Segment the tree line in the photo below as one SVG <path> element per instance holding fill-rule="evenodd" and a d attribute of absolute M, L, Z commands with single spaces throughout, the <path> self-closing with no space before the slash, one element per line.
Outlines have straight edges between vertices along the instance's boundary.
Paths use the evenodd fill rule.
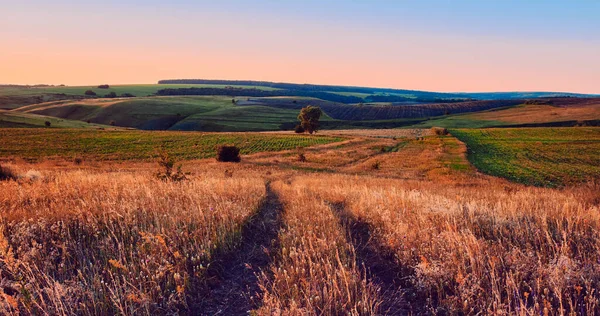
<path fill-rule="evenodd" d="M 460 94 L 444 93 L 414 90 L 379 88 L 348 86 L 323 85 L 309 84 L 280 83 L 264 81 L 238 80 L 219 80 L 197 79 L 173 79 L 171 80 L 160 80 L 158 84 L 202 84 L 225 85 L 240 85 L 275 88 L 279 89 L 299 91 L 310 91 L 355 93 L 372 94 L 409 94 L 419 98 L 438 99 L 465 98 L 465 96 Z"/>
<path fill-rule="evenodd" d="M 235 97 L 235 96 L 258 97 L 277 97 L 281 96 L 298 97 L 309 97 L 316 98 L 328 101 L 349 104 L 363 102 L 363 99 L 355 96 L 346 96 L 333 93 L 313 91 L 287 90 L 264 90 L 253 88 L 239 88 L 235 87 L 217 88 L 202 88 L 193 87 L 189 88 L 170 88 L 158 90 L 156 95 L 162 96 L 185 95 L 219 95 Z"/>

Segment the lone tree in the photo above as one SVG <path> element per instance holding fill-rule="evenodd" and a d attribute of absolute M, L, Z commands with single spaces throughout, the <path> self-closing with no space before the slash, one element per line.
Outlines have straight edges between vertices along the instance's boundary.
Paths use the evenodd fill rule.
<path fill-rule="evenodd" d="M 307 132 L 311 134 L 315 133 L 319 128 L 319 120 L 322 114 L 322 110 L 318 107 L 314 106 L 308 106 L 303 108 L 302 108 L 298 117 L 301 127 Z"/>
<path fill-rule="evenodd" d="M 49 121 L 45 121 L 45 125 L 46 127 L 50 127 L 51 126 L 51 122 Z"/>

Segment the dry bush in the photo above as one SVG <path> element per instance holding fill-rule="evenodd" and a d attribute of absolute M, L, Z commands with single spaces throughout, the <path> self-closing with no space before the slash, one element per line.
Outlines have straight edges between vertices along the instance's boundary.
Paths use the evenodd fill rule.
<path fill-rule="evenodd" d="M 10 167 L 4 165 L 0 165 L 0 181 L 5 181 L 12 180 L 16 181 L 18 179 L 18 175 L 15 170 Z"/>
<path fill-rule="evenodd" d="M 189 173 L 184 173 L 182 170 L 182 166 L 181 164 L 176 167 L 176 170 L 174 170 L 175 166 L 175 161 L 173 157 L 169 155 L 166 151 L 162 151 L 159 156 L 158 165 L 159 163 L 160 169 L 156 175 L 157 178 L 164 181 L 170 181 L 177 182 L 187 180 Z"/>
<path fill-rule="evenodd" d="M 206 268 L 211 262 L 211 256 L 216 249 L 226 250 L 239 242 L 239 230 L 246 218 L 256 210 L 265 194 L 263 182 L 253 177 L 225 178 L 221 177 L 176 183 L 156 180 L 151 174 L 103 173 L 97 174 L 78 171 L 56 174 L 53 181 L 47 183 L 37 182 L 24 186 L 16 182 L 0 182 L 0 199 L 3 210 L 0 220 L 0 267 L 1 281 L 0 313 L 43 314 L 59 315 L 66 314 L 175 314 L 188 312 L 189 305 L 195 298 Z"/>
<path fill-rule="evenodd" d="M 379 170 L 381 167 L 381 163 L 380 161 L 376 161 L 371 164 L 371 169 L 374 170 Z"/>
<path fill-rule="evenodd" d="M 299 162 L 306 162 L 306 157 L 304 152 L 304 148 L 302 147 L 298 147 L 297 150 L 297 157 Z"/>
<path fill-rule="evenodd" d="M 217 161 L 222 162 L 239 162 L 241 161 L 240 154 L 239 156 L 240 151 L 238 147 L 234 146 L 219 146 L 217 150 Z"/>
<path fill-rule="evenodd" d="M 259 309 L 258 314 L 270 315 L 282 313 L 288 315 L 366 315 L 377 314 L 381 299 L 378 295 L 377 289 L 367 280 L 356 265 L 354 248 L 346 240 L 346 233 L 339 224 L 329 207 L 322 201 L 315 199 L 313 194 L 303 189 L 297 189 L 293 186 L 279 182 L 272 185 L 282 198 L 285 210 L 284 219 L 286 223 L 286 229 L 280 233 L 280 250 L 269 272 L 261 277 L 261 286 L 264 291 L 262 299 L 263 306 Z"/>
<path fill-rule="evenodd" d="M 448 135 L 448 130 L 446 128 L 436 127 L 432 127 L 431 129 L 434 134 L 439 136 Z"/>
<path fill-rule="evenodd" d="M 578 199 L 577 192 L 515 186 L 514 191 L 501 189 L 506 183 L 493 181 L 476 183 L 472 186 L 447 185 L 430 182 L 410 182 L 363 178 L 359 181 L 352 181 L 352 177 L 331 175 L 318 178 L 304 178 L 298 185 L 312 190 L 326 199 L 344 201 L 355 217 L 366 219 L 375 229 L 373 233 L 386 249 L 394 249 L 397 265 L 409 269 L 410 273 L 401 277 L 410 280 L 411 285 L 403 290 L 413 309 L 445 314 L 600 314 L 600 264 L 600 237 L 597 233 L 600 229 L 600 215 L 598 207 L 583 203 Z"/>

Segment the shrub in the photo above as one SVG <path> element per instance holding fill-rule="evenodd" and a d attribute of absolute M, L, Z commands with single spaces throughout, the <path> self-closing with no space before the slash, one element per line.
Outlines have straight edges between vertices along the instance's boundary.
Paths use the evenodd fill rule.
<path fill-rule="evenodd" d="M 11 168 L 4 166 L 0 165 L 0 181 L 5 181 L 12 180 L 16 181 L 18 178 L 18 176 L 16 172 Z"/>
<path fill-rule="evenodd" d="M 95 96 L 97 95 L 94 91 L 90 90 L 86 90 L 84 94 L 87 96 Z"/>
<path fill-rule="evenodd" d="M 51 122 L 49 121 L 45 121 L 45 123 L 44 123 L 46 127 L 51 127 Z"/>
<path fill-rule="evenodd" d="M 239 153 L 240 151 L 238 147 L 234 146 L 219 146 L 217 150 L 217 161 L 222 162 L 240 162 L 241 160 Z"/>
<path fill-rule="evenodd" d="M 108 123 L 112 126 L 115 126 L 116 125 L 116 121 L 112 120 Z"/>
<path fill-rule="evenodd" d="M 303 147 L 298 147 L 297 150 L 298 161 L 301 162 L 305 162 L 306 160 L 306 156 L 305 156 Z"/>
<path fill-rule="evenodd" d="M 379 170 L 381 166 L 381 163 L 379 161 L 375 161 L 371 166 L 371 169 L 374 170 Z"/>
<path fill-rule="evenodd" d="M 177 166 L 176 171 L 174 171 L 175 161 L 166 151 L 162 151 L 160 154 L 158 163 L 161 169 L 157 172 L 156 177 L 161 180 L 166 181 L 170 181 L 177 182 L 187 180 L 187 176 L 190 173 L 183 173 L 181 164 Z"/>
<path fill-rule="evenodd" d="M 111 87 L 107 84 L 102 84 L 104 85 L 100 85 L 96 88 L 103 89 L 108 89 Z"/>
<path fill-rule="evenodd" d="M 122 93 L 120 97 L 126 98 L 135 97 L 135 95 L 128 93 Z"/>
<path fill-rule="evenodd" d="M 104 97 L 107 98 L 116 98 L 117 96 L 117 95 L 114 91 L 112 92 L 111 92 L 105 95 Z"/>
<path fill-rule="evenodd" d="M 297 133 L 300 134 L 305 132 L 305 129 L 300 125 L 296 125 L 294 130 L 296 134 Z"/>
<path fill-rule="evenodd" d="M 77 165 L 81 165 L 83 161 L 84 160 L 80 157 L 76 157 L 73 159 L 73 163 Z"/>
<path fill-rule="evenodd" d="M 446 128 L 436 127 L 432 127 L 432 129 L 431 129 L 435 135 L 440 135 L 440 136 L 444 135 L 448 135 L 448 130 Z"/>

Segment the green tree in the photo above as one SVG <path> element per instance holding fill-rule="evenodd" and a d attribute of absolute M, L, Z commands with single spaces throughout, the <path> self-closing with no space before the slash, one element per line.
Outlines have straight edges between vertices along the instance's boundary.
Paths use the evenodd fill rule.
<path fill-rule="evenodd" d="M 322 114 L 320 107 L 314 106 L 309 106 L 302 108 L 298 117 L 300 121 L 300 125 L 303 127 L 305 131 L 311 134 L 315 133 L 319 128 L 319 120 Z"/>

